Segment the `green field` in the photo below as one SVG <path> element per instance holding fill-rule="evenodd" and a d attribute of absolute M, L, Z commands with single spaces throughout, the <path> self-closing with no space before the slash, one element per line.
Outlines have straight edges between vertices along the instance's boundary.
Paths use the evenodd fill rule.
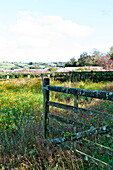
<path fill-rule="evenodd" d="M 3 169 L 23 169 L 21 170 L 28 169 L 53 169 L 57 170 L 62 169 L 79 169 L 89 169 L 93 168 L 98 170 L 99 169 L 97 165 L 88 163 L 81 159 L 71 152 L 67 150 L 64 151 L 50 144 L 46 145 L 46 144 L 43 140 L 43 128 L 42 124 L 43 114 L 43 101 L 42 84 L 41 80 L 36 78 L 30 79 L 19 78 L 19 79 L 0 81 L 0 137 L 1 135 L 0 142 L 0 168 Z M 113 82 L 106 82 L 94 83 L 89 81 L 83 82 L 83 81 L 75 83 L 66 82 L 62 83 L 58 81 L 54 82 L 52 80 L 50 84 L 55 85 L 69 87 L 73 87 L 87 89 L 113 91 Z M 111 102 L 95 100 L 87 100 L 84 98 L 80 98 L 79 103 L 80 107 L 86 107 L 92 109 L 97 109 L 101 111 L 106 112 L 113 114 L 113 103 Z M 69 95 L 56 93 L 51 92 L 50 97 L 53 101 L 58 101 L 63 103 L 73 104 L 73 99 Z M 104 145 L 109 147 L 113 150 L 113 140 L 108 140 L 105 136 L 102 140 L 95 138 L 95 141 L 97 141 Z M 96 157 L 106 162 L 113 165 L 112 158 L 100 153 Z M 70 116 L 71 114 L 70 112 L 68 113 L 65 111 L 58 113 L 58 109 L 51 108 L 51 111 L 56 114 L 57 113 L 61 115 Z M 95 124 L 95 120 L 91 119 L 92 126 L 96 125 Z M 100 122 L 96 122 L 98 126 L 102 123 L 100 119 Z M 107 120 L 104 120 L 104 124 L 109 123 Z"/>
<path fill-rule="evenodd" d="M 17 62 L 0 62 L 0 70 L 7 70 L 22 69 L 41 69 L 49 67 L 60 67 L 65 65 L 65 62 L 47 62 L 49 63 L 37 62 L 38 63 L 34 62 L 35 63 L 31 62 L 27 63 Z"/>

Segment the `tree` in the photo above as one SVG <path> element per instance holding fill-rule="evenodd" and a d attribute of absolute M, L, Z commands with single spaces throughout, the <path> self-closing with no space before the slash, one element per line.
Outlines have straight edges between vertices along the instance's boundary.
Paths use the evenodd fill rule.
<path fill-rule="evenodd" d="M 87 66 L 91 65 L 91 58 L 90 54 L 89 56 L 87 52 L 83 52 L 80 56 L 80 58 L 78 60 L 78 66 Z"/>
<path fill-rule="evenodd" d="M 113 53 L 113 46 L 111 46 L 110 49 L 110 53 Z"/>
<path fill-rule="evenodd" d="M 98 63 L 99 58 L 103 56 L 103 55 L 99 50 L 94 48 L 92 53 L 91 54 L 91 60 L 92 66 L 98 66 L 97 61 Z"/>
<path fill-rule="evenodd" d="M 92 53 L 90 53 L 90 55 L 86 52 L 84 52 L 81 54 L 79 59 L 78 60 L 79 66 L 97 66 L 97 62 L 100 56 L 103 55 L 98 51 L 100 50 L 94 49 Z"/>
<path fill-rule="evenodd" d="M 65 67 L 75 67 L 77 62 L 75 58 L 74 57 L 69 60 L 71 61 L 68 61 L 65 65 Z"/>
<path fill-rule="evenodd" d="M 111 59 L 112 61 L 113 59 L 113 46 L 112 47 L 111 45 L 109 54 Z"/>
<path fill-rule="evenodd" d="M 87 52 L 83 52 L 80 56 L 80 58 L 78 60 L 77 62 L 75 58 L 71 58 L 70 61 L 65 64 L 65 66 L 102 66 L 104 68 L 108 68 L 106 69 L 113 68 L 113 46 L 111 46 L 109 53 L 105 54 L 102 53 L 98 50 L 94 48 L 92 52 L 89 55 Z"/>
<path fill-rule="evenodd" d="M 28 65 L 33 65 L 33 62 L 29 62 Z"/>
<path fill-rule="evenodd" d="M 103 55 L 102 54 L 99 50 L 94 48 L 92 53 L 90 54 L 93 56 L 99 57 Z"/>

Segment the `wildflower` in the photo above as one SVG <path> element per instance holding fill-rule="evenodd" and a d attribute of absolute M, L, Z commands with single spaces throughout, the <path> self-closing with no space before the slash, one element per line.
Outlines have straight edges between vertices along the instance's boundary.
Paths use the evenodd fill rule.
<path fill-rule="evenodd" d="M 30 115 L 30 113 L 26 113 L 26 115 Z"/>
<path fill-rule="evenodd" d="M 36 121 L 38 121 L 38 116 L 36 116 Z"/>
<path fill-rule="evenodd" d="M 2 164 L 0 164 L 0 167 L 2 167 Z"/>

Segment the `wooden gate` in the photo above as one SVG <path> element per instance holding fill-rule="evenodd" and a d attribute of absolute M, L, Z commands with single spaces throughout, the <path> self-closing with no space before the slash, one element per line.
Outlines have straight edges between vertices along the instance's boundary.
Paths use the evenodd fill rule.
<path fill-rule="evenodd" d="M 97 163 L 106 169 L 113 169 L 112 163 L 113 164 L 113 158 L 112 160 L 113 154 L 113 149 L 102 145 L 96 142 L 96 143 L 88 139 L 88 137 L 99 135 L 103 135 L 108 137 L 108 141 L 110 139 L 113 143 L 113 115 L 103 112 L 103 113 L 99 111 L 95 110 L 91 110 L 83 108 L 78 107 L 78 97 L 81 96 L 92 98 L 94 98 L 104 100 L 113 101 L 113 92 L 102 91 L 71 88 L 66 87 L 54 86 L 50 85 L 49 78 L 44 78 L 43 83 L 44 106 L 44 113 L 43 126 L 44 130 L 43 135 L 45 139 L 50 139 L 54 144 L 58 144 L 67 143 L 67 141 L 73 141 L 74 145 L 73 144 L 73 148 L 76 153 L 76 154 L 80 156 L 86 160 L 91 161 Z M 74 99 L 74 104 L 73 106 L 56 102 L 51 101 L 49 100 L 50 92 L 51 91 L 63 93 L 72 94 Z M 100 153 L 107 154 L 108 154 L 110 159 L 111 163 L 109 164 L 94 157 L 79 150 L 78 149 L 76 143 L 78 142 L 86 146 L 86 148 L 87 148 L 100 151 Z M 92 127 L 90 123 L 84 123 L 80 121 L 77 120 L 78 114 L 83 114 L 81 115 L 89 116 L 95 120 L 98 118 L 101 119 L 105 118 L 104 119 L 108 121 L 108 125 L 103 123 L 103 127 L 102 125 L 97 127 L 93 126 Z M 50 105 L 61 109 L 65 109 L 71 111 L 73 111 L 73 119 L 66 118 L 50 113 L 49 109 Z M 68 124 L 68 126 L 72 125 L 73 127 L 73 133 L 68 132 L 63 130 L 52 127 L 50 123 L 50 119 L 63 123 Z M 51 139 L 49 137 L 49 131 L 60 134 L 60 137 L 56 137 Z M 80 130 L 81 128 L 82 126 L 82 130 Z"/>

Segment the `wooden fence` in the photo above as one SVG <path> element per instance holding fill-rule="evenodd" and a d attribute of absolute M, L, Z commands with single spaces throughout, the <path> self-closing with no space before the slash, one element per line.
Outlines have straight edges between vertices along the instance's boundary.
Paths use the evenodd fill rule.
<path fill-rule="evenodd" d="M 51 78 L 55 80 L 65 81 L 69 81 L 73 82 L 78 81 L 84 81 L 88 79 L 94 81 L 98 82 L 103 81 L 112 81 L 113 79 L 113 71 L 77 71 L 73 72 L 75 71 L 69 72 L 52 72 L 40 73 L 36 73 L 35 71 L 33 72 L 20 72 L 16 73 L 18 72 L 12 73 L 0 73 L 0 80 L 18 78 L 34 78 L 38 77 L 43 79 L 45 77 Z"/>
<path fill-rule="evenodd" d="M 113 166 L 110 164 L 102 161 L 94 157 L 94 155 L 92 156 L 84 152 L 83 152 L 77 148 L 77 143 L 79 143 L 86 146 L 86 148 L 93 149 L 93 151 L 98 150 L 103 153 L 109 155 L 109 161 L 113 161 L 112 159 L 113 155 L 113 149 L 104 146 L 98 143 L 96 143 L 88 139 L 88 138 L 92 136 L 92 137 L 100 135 L 106 135 L 108 139 L 113 140 L 113 115 L 104 112 L 102 113 L 98 111 L 94 110 L 90 110 L 83 108 L 78 107 L 78 96 L 81 96 L 93 98 L 104 100 L 113 101 L 113 92 L 101 91 L 72 88 L 65 87 L 55 86 L 50 85 L 50 79 L 48 78 L 44 78 L 43 83 L 44 106 L 44 118 L 43 123 L 44 130 L 43 135 L 45 139 L 49 139 L 52 143 L 57 144 L 67 143 L 67 141 L 73 141 L 73 148 L 76 154 L 80 156 L 86 160 L 94 162 L 108 170 L 109 169 L 113 169 Z M 74 98 L 74 106 L 69 105 L 55 102 L 49 100 L 50 96 L 50 91 L 54 91 L 56 92 L 72 94 Z M 109 122 L 107 125 L 105 124 L 97 127 L 93 126 L 91 126 L 89 122 L 85 123 L 77 120 L 78 114 L 82 114 L 86 116 L 90 116 L 96 120 L 98 118 L 103 120 L 103 118 Z M 69 111 L 72 111 L 73 115 L 73 119 L 70 119 L 66 118 L 50 113 L 50 107 L 48 106 L 53 106 L 61 109 L 65 109 Z M 54 120 L 65 124 L 70 127 L 71 124 L 73 127 L 73 133 L 68 132 L 57 128 L 54 128 L 54 126 L 51 126 L 50 120 Z M 60 137 L 55 137 L 51 139 L 50 137 L 52 132 L 54 133 L 52 134 L 60 134 Z M 84 128 L 85 130 L 82 129 Z"/>

